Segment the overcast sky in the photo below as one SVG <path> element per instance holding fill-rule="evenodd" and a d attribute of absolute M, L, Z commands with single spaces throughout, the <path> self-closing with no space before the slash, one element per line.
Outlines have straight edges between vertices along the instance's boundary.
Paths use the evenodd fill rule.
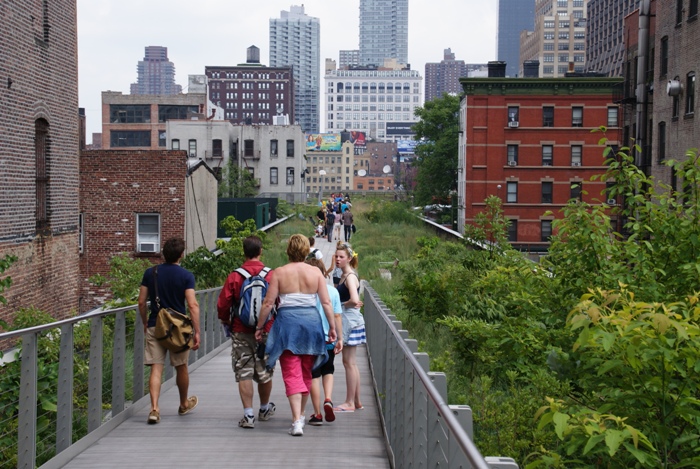
<path fill-rule="evenodd" d="M 321 68 L 326 57 L 337 61 L 339 49 L 359 49 L 359 0 L 305 0 L 299 3 L 283 0 L 78 0 L 79 100 L 87 115 L 87 142 L 91 141 L 93 132 L 101 132 L 101 92 L 108 90 L 129 93 L 131 84 L 137 80 L 137 62 L 143 59 L 145 46 L 166 46 L 169 58 L 176 66 L 176 82 L 185 88 L 189 74 L 203 74 L 206 65 L 235 65 L 246 61 L 246 50 L 251 44 L 260 47 L 262 65 L 269 65 L 269 18 L 280 18 L 280 11 L 303 3 L 307 15 L 319 18 L 321 27 Z M 409 0 L 409 43 L 408 52 L 411 68 L 424 74 L 425 62 L 441 62 L 444 49 L 451 48 L 457 59 L 470 63 L 483 63 L 496 58 L 497 0 Z"/>

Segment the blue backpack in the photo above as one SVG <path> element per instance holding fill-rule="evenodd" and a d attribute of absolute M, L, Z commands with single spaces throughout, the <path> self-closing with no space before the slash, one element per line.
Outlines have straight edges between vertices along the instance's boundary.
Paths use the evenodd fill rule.
<path fill-rule="evenodd" d="M 269 285 L 265 278 L 271 269 L 265 266 L 258 274 L 253 276 L 246 270 L 242 268 L 234 270 L 244 277 L 240 293 L 240 299 L 237 307 L 234 311 L 235 316 L 237 316 L 245 326 L 255 328 L 262 309 L 262 303 L 265 297 Z M 272 314 L 266 319 L 269 321 Z"/>

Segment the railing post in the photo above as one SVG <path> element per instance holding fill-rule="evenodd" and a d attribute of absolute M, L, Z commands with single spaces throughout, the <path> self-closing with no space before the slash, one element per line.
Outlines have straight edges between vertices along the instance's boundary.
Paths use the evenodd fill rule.
<path fill-rule="evenodd" d="M 144 388 L 145 390 L 144 353 L 145 342 L 144 333 L 144 326 L 137 308 L 134 323 L 134 332 L 133 363 L 133 378 L 132 389 L 134 402 L 141 398 L 145 395 Z"/>
<path fill-rule="evenodd" d="M 113 416 L 123 411 L 125 407 L 125 367 L 126 345 L 126 325 L 125 312 L 116 313 L 113 342 L 112 361 L 112 414 Z"/>
<path fill-rule="evenodd" d="M 420 469 L 424 469 L 428 467 L 428 462 L 427 437 L 428 433 L 427 429 L 428 419 L 428 394 L 426 388 L 418 378 L 414 379 L 413 398 L 414 439 L 413 446 L 413 459 L 415 467 Z"/>
<path fill-rule="evenodd" d="M 58 387 L 57 392 L 57 417 L 56 440 L 56 452 L 57 454 L 70 447 L 72 443 L 73 401 L 74 357 L 74 347 L 73 324 L 66 324 L 61 327 L 61 336 L 59 354 Z"/>
<path fill-rule="evenodd" d="M 448 438 L 446 433 L 443 429 L 442 420 L 438 407 L 434 405 L 428 405 L 428 439 L 427 446 L 429 467 L 447 467 L 447 460 Z M 447 400 L 447 395 L 446 377 L 444 373 L 433 372 L 429 372 L 428 375 L 436 389 L 445 401 Z"/>
<path fill-rule="evenodd" d="M 449 468 L 472 468 L 456 440 L 454 434 L 449 432 L 448 453 Z M 450 405 L 449 407 L 472 441 L 473 441 L 473 430 L 472 411 L 470 407 L 465 405 Z"/>
<path fill-rule="evenodd" d="M 38 338 L 36 333 L 30 333 L 22 336 L 21 363 L 18 424 L 18 468 L 27 469 L 34 469 L 36 458 L 36 429 L 37 407 L 37 342 Z"/>
<path fill-rule="evenodd" d="M 89 361 L 88 380 L 88 432 L 94 431 L 101 425 L 102 417 L 102 379 L 103 375 L 102 371 L 103 343 L 103 319 L 100 315 L 91 319 L 91 331 Z"/>

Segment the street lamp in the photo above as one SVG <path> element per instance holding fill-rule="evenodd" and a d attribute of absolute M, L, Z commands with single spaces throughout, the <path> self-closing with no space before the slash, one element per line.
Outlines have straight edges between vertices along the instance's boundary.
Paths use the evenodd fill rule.
<path fill-rule="evenodd" d="M 321 169 L 318 174 L 322 177 L 319 180 L 320 186 L 319 184 L 318 201 L 320 205 L 322 203 L 323 183 L 323 177 L 327 174 L 325 170 Z"/>

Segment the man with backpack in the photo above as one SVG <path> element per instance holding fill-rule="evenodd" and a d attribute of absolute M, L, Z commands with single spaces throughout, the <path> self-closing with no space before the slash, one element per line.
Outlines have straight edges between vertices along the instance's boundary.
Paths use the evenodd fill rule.
<path fill-rule="evenodd" d="M 276 409 L 275 404 L 269 401 L 272 388 L 272 376 L 274 370 L 266 368 L 267 356 L 264 352 L 265 343 L 274 319 L 269 319 L 263 328 L 263 340 L 259 346 L 255 338 L 256 325 L 266 291 L 273 274 L 274 273 L 261 262 L 262 240 L 254 235 L 243 239 L 243 249 L 246 260 L 241 267 L 229 275 L 220 293 L 217 304 L 218 316 L 225 328 L 229 328 L 232 338 L 232 365 L 244 410 L 244 415 L 238 425 L 243 428 L 254 428 L 255 422 L 253 407 L 253 381 L 257 382 L 260 401 L 258 420 L 265 421 L 274 415 Z"/>

